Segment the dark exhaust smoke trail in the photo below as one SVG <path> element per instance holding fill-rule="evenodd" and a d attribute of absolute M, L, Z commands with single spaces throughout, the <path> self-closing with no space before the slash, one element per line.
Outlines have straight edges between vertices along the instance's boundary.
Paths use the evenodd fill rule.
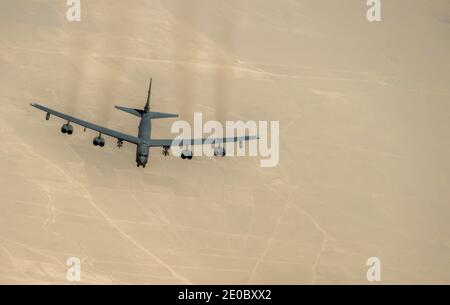
<path fill-rule="evenodd" d="M 226 119 L 226 116 L 231 94 L 233 79 L 233 67 L 234 63 L 232 55 L 234 50 L 234 41 L 236 33 L 236 12 L 237 2 L 233 0 L 229 0 L 221 3 L 224 7 L 223 12 L 216 20 L 212 20 L 214 26 L 214 39 L 218 45 L 224 51 L 220 54 L 217 54 L 213 62 L 217 65 L 214 74 L 214 92 L 213 96 L 214 100 L 214 106 L 216 119 L 223 123 Z"/>
<path fill-rule="evenodd" d="M 82 32 L 73 31 L 67 30 L 69 37 L 66 45 L 67 49 L 66 53 L 68 62 L 65 72 L 63 86 L 64 90 L 63 97 L 63 102 L 65 106 L 65 111 L 74 115 L 81 101 L 83 89 L 83 83 L 85 83 L 87 62 L 90 54 L 88 37 Z"/>
<path fill-rule="evenodd" d="M 188 120 L 193 114 L 194 95 L 193 97 L 195 81 L 194 83 L 195 73 L 195 61 L 197 52 L 195 42 L 194 30 L 198 21 L 197 16 L 198 11 L 197 8 L 196 1 L 177 1 L 171 10 L 178 21 L 173 30 L 175 50 L 174 49 L 175 73 L 175 89 L 177 93 L 177 98 L 179 105 L 180 113 Z"/>
<path fill-rule="evenodd" d="M 103 23 L 101 31 L 102 37 L 99 38 L 101 44 L 100 49 L 101 54 L 99 59 L 102 63 L 101 78 L 101 83 L 97 85 L 97 101 L 95 101 L 99 106 L 98 119 L 101 124 L 109 124 L 113 112 L 115 104 L 127 102 L 119 98 L 127 92 L 123 92 L 130 89 L 125 86 L 122 86 L 127 78 L 127 69 L 128 61 L 126 58 L 133 51 L 131 39 L 136 25 L 133 16 L 137 8 L 133 2 L 117 1 L 105 1 L 98 9 L 108 11 L 107 18 Z"/>
<path fill-rule="evenodd" d="M 173 30 L 175 39 L 176 84 L 177 98 L 180 104 L 181 113 L 189 117 L 193 113 L 195 82 L 195 65 L 199 48 L 197 32 L 210 38 L 218 46 L 212 56 L 214 68 L 212 77 L 213 87 L 213 94 L 215 113 L 217 119 L 224 120 L 229 100 L 233 73 L 232 67 L 233 63 L 233 58 L 228 54 L 232 53 L 234 45 L 234 37 L 236 29 L 235 19 L 237 0 L 217 1 L 206 0 L 172 1 L 168 0 L 163 2 L 179 21 Z"/>
<path fill-rule="evenodd" d="M 102 74 L 102 82 L 96 86 L 98 91 L 97 96 L 97 102 L 99 106 L 98 118 L 101 123 L 106 124 L 110 121 L 113 109 L 115 103 L 119 102 L 117 96 L 118 96 L 121 82 L 121 75 L 125 75 L 125 63 L 119 58 L 114 57 L 116 56 L 120 56 L 124 54 L 120 44 L 116 42 L 117 38 L 113 37 L 105 44 L 104 53 L 111 52 L 111 56 L 105 58 Z"/>

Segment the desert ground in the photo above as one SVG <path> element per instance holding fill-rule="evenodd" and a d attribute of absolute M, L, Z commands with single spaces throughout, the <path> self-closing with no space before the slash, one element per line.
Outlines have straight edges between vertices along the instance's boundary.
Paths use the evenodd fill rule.
<path fill-rule="evenodd" d="M 381 284 L 450 283 L 450 2 L 446 0 L 382 0 L 382 22 L 368 22 L 366 1 L 257 0 L 81 0 L 81 22 L 69 22 L 66 18 L 66 0 L 0 0 L 0 284 L 67 284 L 68 257 L 79 257 L 83 284 L 367 284 L 367 261 L 371 256 L 381 259 Z M 135 147 L 127 143 L 120 151 L 110 137 L 104 149 L 91 145 L 96 133 L 76 126 L 72 137 L 59 133 L 63 121 L 54 117 L 45 122 L 45 114 L 29 106 L 32 101 L 135 136 L 139 119 L 114 109 L 114 105 L 142 108 L 145 103 L 149 77 L 153 77 L 152 110 L 179 114 L 182 119 L 192 122 L 194 112 L 201 112 L 205 120 L 280 121 L 280 163 L 274 168 L 261 168 L 260 157 L 195 158 L 191 161 L 162 156 L 161 149 L 153 149 L 146 169 L 135 167 Z M 151 135 L 156 138 L 173 137 L 170 130 L 173 119 L 155 121 Z"/>

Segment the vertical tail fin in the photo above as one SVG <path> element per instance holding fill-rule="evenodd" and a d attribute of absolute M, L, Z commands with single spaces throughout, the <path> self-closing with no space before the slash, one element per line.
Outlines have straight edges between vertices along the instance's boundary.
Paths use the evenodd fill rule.
<path fill-rule="evenodd" d="M 147 100 L 144 110 L 146 112 L 148 112 L 150 108 L 150 101 L 151 93 L 152 83 L 152 79 L 151 77 L 150 82 L 148 94 Z"/>

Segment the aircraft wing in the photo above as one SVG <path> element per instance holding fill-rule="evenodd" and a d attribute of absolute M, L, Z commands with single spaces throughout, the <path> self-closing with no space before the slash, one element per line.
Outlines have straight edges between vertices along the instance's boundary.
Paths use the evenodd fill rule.
<path fill-rule="evenodd" d="M 36 108 L 47 113 L 47 115 L 53 115 L 65 120 L 71 123 L 73 123 L 98 132 L 103 135 L 107 135 L 111 137 L 119 139 L 130 143 L 137 144 L 142 141 L 137 137 L 129 135 L 116 131 L 94 124 L 88 122 L 68 115 L 59 112 L 32 102 L 31 106 Z"/>
<path fill-rule="evenodd" d="M 151 147 L 164 147 L 164 146 L 168 147 L 175 146 L 198 145 L 203 145 L 216 143 L 239 142 L 260 139 L 256 136 L 241 136 L 239 137 L 234 137 L 214 138 L 192 139 L 152 139 L 145 142 Z"/>

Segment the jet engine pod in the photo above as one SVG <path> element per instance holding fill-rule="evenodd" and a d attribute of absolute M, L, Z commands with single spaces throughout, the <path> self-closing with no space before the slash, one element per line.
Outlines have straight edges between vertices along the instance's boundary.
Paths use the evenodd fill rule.
<path fill-rule="evenodd" d="M 64 134 L 68 133 L 66 134 L 70 135 L 73 134 L 73 127 L 69 124 L 64 124 L 61 129 L 61 132 Z"/>
<path fill-rule="evenodd" d="M 191 160 L 193 157 L 192 151 L 188 150 L 183 150 L 181 154 L 181 158 L 183 159 L 187 159 Z"/>
<path fill-rule="evenodd" d="M 225 148 L 224 148 L 220 146 L 221 147 L 216 147 L 214 150 L 214 156 L 219 157 L 224 157 L 226 154 Z"/>
<path fill-rule="evenodd" d="M 95 137 L 93 141 L 93 145 L 96 146 L 104 147 L 105 145 L 105 140 L 101 137 Z"/>
<path fill-rule="evenodd" d="M 73 127 L 72 126 L 68 124 L 67 127 L 67 133 L 68 135 L 72 135 L 73 133 Z"/>

